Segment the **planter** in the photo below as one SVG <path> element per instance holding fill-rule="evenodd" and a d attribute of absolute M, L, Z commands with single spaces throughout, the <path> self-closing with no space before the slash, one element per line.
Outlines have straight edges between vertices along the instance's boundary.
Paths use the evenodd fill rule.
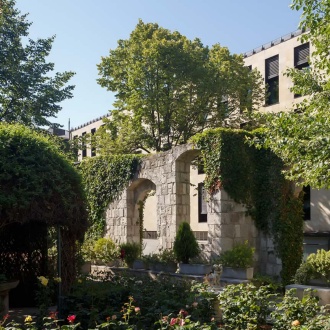
<path fill-rule="evenodd" d="M 177 264 L 174 262 L 167 262 L 169 263 L 161 262 L 153 262 L 149 264 L 149 269 L 153 271 L 175 273 L 177 269 Z"/>
<path fill-rule="evenodd" d="M 82 274 L 87 275 L 91 273 L 91 261 L 87 261 L 81 266 L 80 270 Z"/>
<path fill-rule="evenodd" d="M 253 267 L 245 268 L 237 268 L 227 267 L 223 267 L 222 277 L 229 278 L 240 279 L 245 280 L 249 280 L 253 278 L 253 272 L 254 268 Z"/>
<path fill-rule="evenodd" d="M 328 287 L 330 286 L 330 282 L 329 284 L 326 280 L 320 279 L 312 279 L 307 283 L 312 286 L 317 286 Z"/>
<path fill-rule="evenodd" d="M 212 265 L 208 264 L 187 264 L 179 263 L 179 272 L 180 274 L 199 275 L 204 275 L 204 276 L 208 274 L 212 271 Z"/>
<path fill-rule="evenodd" d="M 319 305 L 324 306 L 326 306 L 330 304 L 330 287 L 317 286 L 307 285 L 292 284 L 290 285 L 284 286 L 286 291 L 290 289 L 296 289 L 296 293 L 294 294 L 300 299 L 302 299 L 304 295 L 304 291 L 307 289 L 311 289 L 313 290 L 313 294 L 319 297 Z"/>
<path fill-rule="evenodd" d="M 148 268 L 146 263 L 142 260 L 135 260 L 133 263 L 132 268 L 135 269 L 146 269 Z"/>
<path fill-rule="evenodd" d="M 18 279 L 17 281 L 12 281 L 8 282 L 0 283 L 0 315 L 2 314 L 6 315 L 8 313 L 9 307 L 9 291 L 14 288 L 16 288 L 19 283 Z"/>

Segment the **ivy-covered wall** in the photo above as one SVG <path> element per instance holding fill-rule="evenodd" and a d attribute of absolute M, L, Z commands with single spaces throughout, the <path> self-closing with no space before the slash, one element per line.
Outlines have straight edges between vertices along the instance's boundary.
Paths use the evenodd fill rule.
<path fill-rule="evenodd" d="M 303 229 L 302 200 L 299 196 L 295 196 L 292 184 L 285 180 L 282 174 L 283 162 L 269 150 L 255 148 L 249 145 L 248 139 L 262 133 L 262 131 L 247 132 L 242 130 L 216 129 L 206 131 L 193 137 L 192 141 L 196 148 L 200 149 L 206 174 L 205 185 L 211 195 L 220 189 L 224 189 L 235 202 L 245 205 L 255 224 L 258 229 L 274 238 L 276 256 L 282 260 L 282 268 L 281 277 L 285 283 L 289 283 L 296 270 L 300 265 L 302 258 Z"/>

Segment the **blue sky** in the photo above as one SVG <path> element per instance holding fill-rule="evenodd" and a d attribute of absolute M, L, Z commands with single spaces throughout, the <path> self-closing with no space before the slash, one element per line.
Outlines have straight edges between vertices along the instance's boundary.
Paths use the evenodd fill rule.
<path fill-rule="evenodd" d="M 29 13 L 28 20 L 33 23 L 29 30 L 31 39 L 42 38 L 56 35 L 51 54 L 48 60 L 55 63 L 55 70 L 59 72 L 72 70 L 77 73 L 70 83 L 76 85 L 73 98 L 61 103 L 62 109 L 59 113 L 56 120 L 67 129 L 69 119 L 73 128 L 105 114 L 111 109 L 114 101 L 114 95 L 99 86 L 96 81 L 98 74 L 96 66 L 100 61 L 102 56 L 107 56 L 110 49 L 116 48 L 118 39 L 127 39 L 140 18 L 146 23 L 151 22 L 173 31 L 176 30 L 191 39 L 200 38 L 204 45 L 212 45 L 218 43 L 229 48 L 232 53 L 243 53 L 297 29 L 301 14 L 289 8 L 290 0 L 144 0 L 16 0 L 16 7 L 23 13 Z"/>

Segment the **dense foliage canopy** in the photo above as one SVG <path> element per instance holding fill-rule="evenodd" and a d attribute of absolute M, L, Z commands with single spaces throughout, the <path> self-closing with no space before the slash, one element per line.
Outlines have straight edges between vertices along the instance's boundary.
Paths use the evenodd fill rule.
<path fill-rule="evenodd" d="M 234 118 L 238 121 L 242 120 L 243 113 L 258 109 L 264 97 L 259 73 L 244 66 L 243 56 L 231 54 L 228 49 L 217 44 L 210 48 L 203 45 L 199 39 L 190 40 L 176 31 L 172 32 L 152 23 L 146 24 L 140 20 L 128 39 L 118 41 L 117 49 L 112 49 L 107 57 L 103 57 L 98 67 L 100 77 L 98 81 L 100 85 L 110 91 L 116 92 L 115 110 L 112 111 L 112 117 L 96 135 L 96 146 L 99 139 L 98 148 L 105 152 L 131 152 L 139 148 L 158 151 L 169 149 L 173 146 L 186 143 L 191 136 L 208 128 L 232 124 Z"/>
<path fill-rule="evenodd" d="M 27 14 L 23 15 L 16 9 L 14 0 L 0 0 L 0 121 L 11 122 L 17 122 L 29 125 L 44 126 L 51 124 L 48 117 L 54 117 L 61 109 L 58 103 L 68 98 L 72 98 L 72 91 L 74 87 L 70 85 L 65 86 L 73 75 L 73 72 L 53 73 L 54 67 L 54 63 L 46 63 L 46 58 L 50 53 L 54 37 L 43 39 L 39 39 L 35 41 L 28 38 L 29 28 L 31 24 L 27 20 Z"/>
<path fill-rule="evenodd" d="M 32 221 L 41 221 L 50 226 L 60 225 L 68 229 L 77 238 L 82 237 L 87 227 L 87 216 L 85 199 L 80 176 L 66 156 L 53 136 L 33 130 L 19 124 L 0 123 L 0 228 L 13 222 L 24 223 Z"/>
<path fill-rule="evenodd" d="M 266 129 L 264 138 L 255 143 L 269 148 L 281 158 L 287 166 L 285 172 L 288 178 L 304 185 L 310 185 L 315 188 L 330 188 L 330 151 L 329 147 L 330 139 L 330 84 L 329 80 L 330 68 L 330 57 L 329 53 L 330 43 L 330 0 L 293 0 L 292 8 L 303 11 L 300 27 L 308 32 L 302 36 L 302 41 L 310 41 L 314 48 L 310 61 L 310 68 L 303 70 L 290 69 L 287 73 L 292 79 L 294 84 L 292 90 L 296 94 L 304 96 L 303 101 L 297 104 L 291 112 L 282 112 L 278 114 L 269 114 L 264 116 Z"/>

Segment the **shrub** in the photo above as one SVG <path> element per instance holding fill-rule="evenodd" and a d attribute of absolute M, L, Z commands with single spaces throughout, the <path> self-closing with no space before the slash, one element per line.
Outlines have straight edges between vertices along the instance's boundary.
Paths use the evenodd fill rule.
<path fill-rule="evenodd" d="M 177 234 L 175 238 L 173 250 L 179 262 L 188 263 L 190 259 L 195 257 L 199 255 L 200 251 L 197 241 L 192 231 L 188 222 L 182 222 L 179 227 Z"/>
<path fill-rule="evenodd" d="M 277 296 L 271 292 L 270 288 L 266 286 L 262 286 L 258 288 L 251 284 L 246 285 L 242 284 L 237 285 L 227 285 L 219 295 L 219 305 L 222 312 L 222 319 L 227 329 L 257 329 L 257 326 L 266 324 L 266 317 L 270 314 L 270 310 L 273 304 L 270 298 Z"/>
<path fill-rule="evenodd" d="M 118 259 L 119 253 L 118 246 L 109 238 L 99 238 L 95 243 L 93 248 L 94 254 L 96 259 L 101 261 L 104 263 L 108 263 L 117 259 Z"/>
<path fill-rule="evenodd" d="M 141 254 L 141 246 L 139 243 L 133 242 L 128 242 L 126 243 L 121 243 L 119 249 L 120 247 L 121 254 L 126 264 L 130 267 L 131 267 L 133 263 Z"/>
<path fill-rule="evenodd" d="M 322 308 L 318 304 L 318 297 L 313 296 L 311 289 L 305 290 L 303 298 L 300 300 L 296 295 L 296 289 L 289 289 L 286 293 L 282 301 L 276 305 L 275 310 L 271 314 L 273 321 L 273 330 L 288 330 L 292 329 L 293 322 L 298 321 L 297 324 L 302 325 L 310 323 L 315 321 L 314 318 L 318 315 Z"/>
<path fill-rule="evenodd" d="M 251 267 L 253 264 L 253 260 L 255 248 L 249 246 L 247 241 L 243 242 L 245 243 L 239 243 L 234 246 L 231 250 L 228 250 L 222 253 L 217 261 L 217 263 L 219 263 L 226 267 L 243 268 Z"/>
<path fill-rule="evenodd" d="M 325 281 L 330 285 L 330 251 L 326 251 L 321 249 L 315 253 L 311 254 L 307 257 L 306 262 L 302 263 L 296 272 L 294 279 L 295 282 L 301 284 L 307 284 L 310 279 L 321 279 Z"/>

